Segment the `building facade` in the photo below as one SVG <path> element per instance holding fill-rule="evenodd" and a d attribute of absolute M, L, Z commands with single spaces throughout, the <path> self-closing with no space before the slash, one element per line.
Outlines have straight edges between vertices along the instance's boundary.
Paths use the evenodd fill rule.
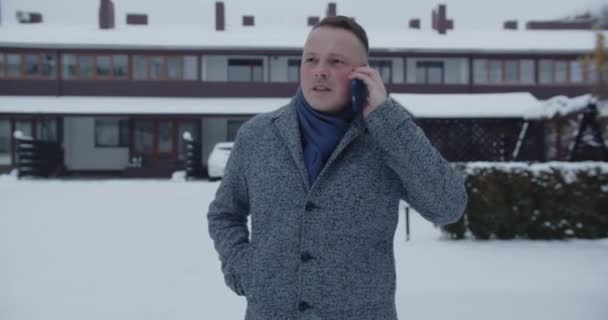
<path fill-rule="evenodd" d="M 266 102 L 274 109 L 287 102 L 297 89 L 302 46 L 307 33 L 319 17 L 311 17 L 301 26 L 278 31 L 255 27 L 254 16 L 244 16 L 240 29 L 233 31 L 225 24 L 224 3 L 216 1 L 210 19 L 215 21 L 215 27 L 200 31 L 189 28 L 159 28 L 149 25 L 147 15 L 126 14 L 127 27 L 114 28 L 116 15 L 112 1 L 101 0 L 98 25 L 85 31 L 77 27 L 45 26 L 44 13 L 33 12 L 33 21 L 0 25 L 0 171 L 8 171 L 16 165 L 15 142 L 12 134 L 16 129 L 33 138 L 55 141 L 62 145 L 66 170 L 73 172 L 109 172 L 139 176 L 166 176 L 184 166 L 185 150 L 182 134 L 187 131 L 203 144 L 203 167 L 214 143 L 233 140 L 240 125 L 250 117 L 268 108 L 248 106 L 250 101 Z M 485 93 L 528 92 L 540 100 L 559 95 L 573 96 L 589 93 L 595 79 L 582 58 L 593 51 L 595 31 L 589 30 L 514 30 L 512 21 L 501 30 L 485 33 L 450 31 L 454 24 L 445 18 L 445 6 L 439 6 L 432 31 L 424 31 L 412 20 L 409 29 L 368 30 L 371 42 L 370 65 L 380 71 L 389 92 L 431 94 L 454 93 L 468 94 Z M 144 157 L 144 168 L 131 168 L 130 163 L 135 157 Z M 336 14 L 336 3 L 329 3 L 327 14 Z M 166 104 L 146 110 L 145 103 Z M 184 100 L 199 108 L 183 108 Z M 239 100 L 243 107 L 228 107 Z"/>

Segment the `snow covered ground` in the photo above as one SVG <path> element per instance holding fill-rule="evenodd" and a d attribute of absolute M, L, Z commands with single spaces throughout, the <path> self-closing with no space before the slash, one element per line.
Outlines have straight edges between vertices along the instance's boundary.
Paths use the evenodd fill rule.
<path fill-rule="evenodd" d="M 16 181 L 11 177 L 0 177 L 0 320 L 119 320 L 244 319 L 245 299 L 234 294 L 224 285 L 217 256 L 207 232 L 206 211 L 219 183 L 158 180 L 54 181 Z M 608 239 L 592 241 L 443 241 L 439 231 L 413 212 L 411 218 L 412 240 L 406 244 L 404 219 L 401 219 L 395 239 L 397 271 L 397 304 L 400 319 L 501 320 L 529 319 L 538 320 L 608 320 Z"/>

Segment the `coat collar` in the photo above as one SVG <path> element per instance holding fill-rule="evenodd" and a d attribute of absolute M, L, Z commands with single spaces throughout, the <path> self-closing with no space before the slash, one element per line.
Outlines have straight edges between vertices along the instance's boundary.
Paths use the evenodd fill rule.
<path fill-rule="evenodd" d="M 309 190 L 316 185 L 319 180 L 323 178 L 324 173 L 327 169 L 352 141 L 359 136 L 362 132 L 366 131 L 366 127 L 361 113 L 356 116 L 352 121 L 348 129 L 324 165 L 319 175 L 316 179 L 312 186 L 309 185 L 307 171 L 304 160 L 301 136 L 299 127 L 299 123 L 295 106 L 295 99 L 292 99 L 290 103 L 280 109 L 273 117 L 273 123 L 287 146 L 295 162 L 306 189 Z"/>

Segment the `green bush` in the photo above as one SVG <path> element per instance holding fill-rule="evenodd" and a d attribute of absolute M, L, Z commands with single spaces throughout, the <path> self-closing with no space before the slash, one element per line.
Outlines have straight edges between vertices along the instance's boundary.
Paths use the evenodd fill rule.
<path fill-rule="evenodd" d="M 513 163 L 472 163 L 456 165 L 464 172 L 469 199 L 465 214 L 461 220 L 442 229 L 453 238 L 462 239 L 468 229 L 476 239 L 511 239 L 515 238 L 544 239 L 584 238 L 589 239 L 608 237 L 608 163 L 598 162 L 564 163 L 551 162 L 539 164 Z"/>

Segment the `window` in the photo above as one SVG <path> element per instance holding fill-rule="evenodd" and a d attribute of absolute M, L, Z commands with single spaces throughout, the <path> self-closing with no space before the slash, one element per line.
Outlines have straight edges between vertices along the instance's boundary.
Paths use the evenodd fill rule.
<path fill-rule="evenodd" d="M 198 77 L 197 70 L 198 61 L 196 56 L 185 56 L 184 59 L 183 75 L 184 80 L 197 80 Z"/>
<path fill-rule="evenodd" d="M 135 121 L 134 132 L 134 137 L 135 151 L 138 153 L 150 154 L 154 152 L 154 121 L 150 120 L 141 120 Z"/>
<path fill-rule="evenodd" d="M 533 84 L 535 81 L 534 61 L 528 59 L 512 60 L 475 59 L 473 62 L 473 81 L 477 84 Z"/>
<path fill-rule="evenodd" d="M 519 72 L 520 70 L 519 61 L 510 60 L 504 62 L 504 68 L 505 72 L 504 77 L 504 81 L 508 83 L 518 83 L 520 78 Z"/>
<path fill-rule="evenodd" d="M 389 83 L 391 82 L 392 70 L 392 61 L 390 60 L 370 60 L 370 67 L 374 68 L 374 69 L 378 70 L 384 82 L 385 83 Z"/>
<path fill-rule="evenodd" d="M 40 62 L 39 60 L 40 56 L 35 54 L 26 54 L 22 57 L 24 57 L 24 76 L 28 77 L 35 76 L 40 74 Z"/>
<path fill-rule="evenodd" d="M 8 119 L 4 120 L 5 119 L 0 119 L 0 164 L 9 165 L 11 164 L 12 142 L 10 128 L 10 122 Z"/>
<path fill-rule="evenodd" d="M 47 54 L 43 54 L 41 58 L 42 58 L 42 75 L 46 77 L 55 77 L 56 73 L 56 60 L 54 55 Z"/>
<path fill-rule="evenodd" d="M 173 131 L 173 121 L 167 120 L 159 120 L 158 123 L 158 133 L 157 138 L 158 142 L 158 153 L 172 153 L 173 143 L 172 135 Z"/>
<path fill-rule="evenodd" d="M 12 53 L 0 54 L 0 78 L 8 77 L 11 78 L 53 78 L 56 74 L 55 70 L 56 66 L 55 55 L 51 54 L 33 53 L 26 53 L 22 54 Z"/>
<path fill-rule="evenodd" d="M 520 60 L 520 82 L 523 84 L 534 84 L 535 82 L 535 78 L 534 61 L 532 60 Z"/>
<path fill-rule="evenodd" d="M 96 59 L 97 59 L 96 64 L 96 75 L 99 77 L 110 77 L 112 74 L 112 57 L 110 56 L 97 56 Z"/>
<path fill-rule="evenodd" d="M 2 53 L 0 53 L 0 79 L 4 78 L 4 54 Z"/>
<path fill-rule="evenodd" d="M 556 83 L 564 83 L 568 82 L 568 62 L 566 61 L 555 61 L 554 64 L 554 71 L 555 71 L 554 75 L 554 79 Z"/>
<path fill-rule="evenodd" d="M 138 55 L 133 57 L 134 69 L 134 80 L 153 80 L 157 81 L 168 80 L 197 80 L 197 68 L 198 62 L 196 56 L 181 56 L 177 55 L 165 56 L 152 56 Z"/>
<path fill-rule="evenodd" d="M 114 55 L 112 56 L 113 62 L 113 66 L 112 64 L 113 70 L 113 77 L 115 78 L 122 79 L 126 79 L 128 76 L 128 59 L 127 55 Z"/>
<path fill-rule="evenodd" d="M 502 66 L 502 61 L 493 60 L 489 60 L 489 82 L 492 83 L 501 83 L 503 79 Z"/>
<path fill-rule="evenodd" d="M 168 57 L 168 78 L 174 80 L 183 78 L 182 77 L 182 61 L 184 60 L 177 58 L 179 57 Z"/>
<path fill-rule="evenodd" d="M 104 79 L 126 79 L 128 75 L 128 60 L 127 55 L 116 55 L 104 54 L 96 55 L 84 54 L 80 55 L 70 54 L 63 54 L 62 59 L 63 64 L 62 75 L 63 79 L 93 79 L 97 80 Z"/>
<path fill-rule="evenodd" d="M 82 56 L 78 56 L 78 76 L 84 78 L 92 78 L 94 73 L 93 65 L 94 63 L 94 57 L 89 55 L 80 55 Z"/>
<path fill-rule="evenodd" d="M 542 84 L 558 84 L 579 83 L 583 82 L 584 77 L 583 74 L 583 66 L 579 61 L 575 60 L 563 60 L 565 59 L 555 60 L 544 59 L 539 61 L 539 82 Z"/>
<path fill-rule="evenodd" d="M 164 68 L 165 64 L 164 57 L 155 56 L 153 57 L 148 57 L 149 76 L 149 80 L 161 80 L 164 78 L 165 72 Z"/>
<path fill-rule="evenodd" d="M 29 137 L 33 137 L 33 131 L 32 120 L 16 120 L 15 123 L 15 131 L 21 131 L 21 133 L 25 136 Z"/>
<path fill-rule="evenodd" d="M 237 138 L 236 137 L 238 130 L 240 127 L 245 121 L 246 120 L 228 120 L 227 125 L 227 141 L 233 141 Z"/>
<path fill-rule="evenodd" d="M 6 55 L 7 59 L 7 75 L 8 77 L 17 78 L 21 76 L 21 55 L 17 54 L 8 54 Z"/>
<path fill-rule="evenodd" d="M 37 136 L 37 139 L 41 140 L 52 141 L 58 141 L 57 130 L 57 121 L 54 119 L 41 119 L 36 122 L 37 128 L 36 132 Z"/>
<path fill-rule="evenodd" d="M 417 62 L 416 67 L 416 83 L 429 84 L 440 84 L 444 83 L 444 62 L 435 62 L 423 61 L 421 62 Z"/>
<path fill-rule="evenodd" d="M 146 57 L 142 56 L 134 56 L 133 60 L 134 62 L 134 79 L 137 80 L 143 80 L 147 79 L 147 64 Z"/>
<path fill-rule="evenodd" d="M 571 74 L 570 72 L 571 78 L 571 82 L 576 83 L 581 83 L 584 81 L 583 74 L 583 67 L 581 62 L 579 61 L 571 61 L 570 64 L 570 68 Z"/>
<path fill-rule="evenodd" d="M 62 56 L 62 65 L 63 63 L 62 75 L 63 79 L 71 79 L 77 77 L 77 69 L 76 56 L 69 54 L 67 54 Z"/>
<path fill-rule="evenodd" d="M 263 81 L 263 60 L 259 59 L 229 59 L 228 64 L 228 81 L 232 81 L 259 82 Z"/>
<path fill-rule="evenodd" d="M 287 78 L 288 82 L 299 82 L 300 78 L 300 71 L 301 59 L 290 59 L 289 61 L 288 59 Z"/>
<path fill-rule="evenodd" d="M 129 123 L 127 119 L 95 119 L 95 147 L 129 147 Z"/>
<path fill-rule="evenodd" d="M 473 63 L 474 79 L 474 83 L 484 84 L 488 82 L 488 60 L 482 59 L 475 59 Z"/>

